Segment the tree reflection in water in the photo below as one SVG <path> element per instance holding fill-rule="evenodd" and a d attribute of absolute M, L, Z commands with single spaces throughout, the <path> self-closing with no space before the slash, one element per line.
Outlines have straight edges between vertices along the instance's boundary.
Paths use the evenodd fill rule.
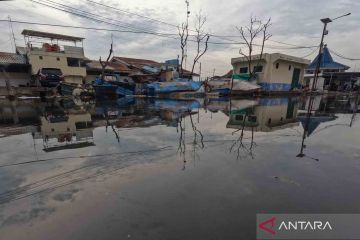
<path fill-rule="evenodd" d="M 204 144 L 204 138 L 203 133 L 199 130 L 194 122 L 193 117 L 194 111 L 193 113 L 190 109 L 183 114 L 181 114 L 178 120 L 177 129 L 178 134 L 180 132 L 178 144 L 178 148 L 177 152 L 179 153 L 180 158 L 183 162 L 183 166 L 182 170 L 185 170 L 187 161 L 186 156 L 186 117 L 189 116 L 191 127 L 191 129 L 193 133 L 193 139 L 191 143 L 192 147 L 192 159 L 194 163 L 194 165 L 196 160 L 200 160 L 200 156 L 197 152 L 198 149 L 204 149 L 205 145 Z M 198 117 L 198 122 L 201 122 L 200 121 Z"/>

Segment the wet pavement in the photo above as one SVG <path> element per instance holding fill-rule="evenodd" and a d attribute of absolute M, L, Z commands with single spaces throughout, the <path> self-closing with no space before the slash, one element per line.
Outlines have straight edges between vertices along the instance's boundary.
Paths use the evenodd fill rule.
<path fill-rule="evenodd" d="M 360 213 L 360 131 L 359 100 L 354 97 L 341 96 L 333 97 L 317 96 L 312 100 L 302 97 L 290 98 L 224 99 L 203 99 L 182 101 L 159 99 L 139 99 L 127 98 L 111 101 L 97 101 L 85 103 L 77 100 L 42 102 L 38 99 L 25 99 L 12 102 L 0 99 L 0 239 L 167 239 L 255 239 L 256 213 Z M 311 101 L 312 109 L 308 112 Z"/>

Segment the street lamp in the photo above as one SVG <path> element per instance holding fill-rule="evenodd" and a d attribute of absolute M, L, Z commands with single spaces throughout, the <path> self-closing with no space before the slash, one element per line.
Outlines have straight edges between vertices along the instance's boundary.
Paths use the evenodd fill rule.
<path fill-rule="evenodd" d="M 324 18 L 319 20 L 324 24 L 321 40 L 319 50 L 318 59 L 316 67 L 314 74 L 314 78 L 312 86 L 312 92 L 313 90 L 314 92 L 317 81 L 320 67 L 321 63 L 322 54 L 323 50 L 323 44 L 324 36 L 328 34 L 328 31 L 326 30 L 327 24 L 337 19 L 347 16 L 348 16 L 352 13 L 348 13 L 332 19 L 328 18 Z"/>
<path fill-rule="evenodd" d="M 348 13 L 332 19 L 328 18 L 319 19 L 324 25 L 320 44 L 318 56 L 317 63 L 314 75 L 314 77 L 312 85 L 312 93 L 315 89 L 315 88 L 317 81 L 318 76 L 321 63 L 322 54 L 323 50 L 323 44 L 324 36 L 328 34 L 328 31 L 326 30 L 327 24 L 337 19 L 347 16 L 348 16 L 352 13 Z M 300 153 L 295 157 L 299 157 L 301 158 L 306 156 L 303 152 L 306 145 L 304 144 L 306 136 L 306 132 L 308 131 L 312 109 L 314 101 L 314 97 L 315 96 L 311 95 L 309 101 L 309 105 L 307 111 L 307 117 L 303 134 L 301 148 Z M 311 158 L 318 161 L 318 159 L 309 157 Z"/>

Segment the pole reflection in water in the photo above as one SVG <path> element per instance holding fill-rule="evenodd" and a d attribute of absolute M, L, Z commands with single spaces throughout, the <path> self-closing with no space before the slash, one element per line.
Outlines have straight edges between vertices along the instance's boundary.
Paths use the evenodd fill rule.
<path fill-rule="evenodd" d="M 304 152 L 307 146 L 305 143 L 306 138 L 310 136 L 318 133 L 324 130 L 337 126 L 343 126 L 352 127 L 354 120 L 356 120 L 356 115 L 358 111 L 359 100 L 359 96 L 357 93 L 355 96 L 349 95 L 342 95 L 329 97 L 325 98 L 318 96 L 311 95 L 307 104 L 306 109 L 306 114 L 299 114 L 298 118 L 302 125 L 303 129 L 301 145 L 299 154 L 295 155 L 300 158 L 305 157 L 317 161 L 320 159 L 306 155 Z M 338 118 L 337 113 L 346 114 L 351 114 L 349 121 L 349 123 L 341 122 L 336 122 L 332 124 L 328 124 L 321 128 L 317 127 L 322 123 L 329 122 L 333 121 Z"/>

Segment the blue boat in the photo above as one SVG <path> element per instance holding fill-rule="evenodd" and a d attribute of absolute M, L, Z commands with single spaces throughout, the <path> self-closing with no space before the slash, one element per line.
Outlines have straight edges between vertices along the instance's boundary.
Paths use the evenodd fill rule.
<path fill-rule="evenodd" d="M 151 108 L 158 110 L 167 110 L 175 112 L 183 112 L 190 111 L 192 110 L 201 108 L 202 106 L 199 101 L 195 100 L 183 100 L 163 99 L 151 99 L 148 103 L 148 107 Z"/>
<path fill-rule="evenodd" d="M 94 87 L 96 97 L 107 97 L 116 96 L 116 91 L 118 87 L 117 85 L 110 83 L 100 78 L 96 78 L 96 79 L 93 83 L 93 89 Z"/>
<path fill-rule="evenodd" d="M 131 86 L 118 86 L 116 90 L 116 95 L 117 93 L 118 97 L 130 96 L 135 95 L 135 85 Z"/>
<path fill-rule="evenodd" d="M 105 74 L 104 79 L 102 79 L 99 77 L 94 81 L 93 86 L 94 87 L 96 96 L 99 97 L 119 96 L 121 97 L 129 95 L 134 95 L 136 86 L 133 82 L 130 82 L 122 80 L 120 76 L 116 74 Z"/>
<path fill-rule="evenodd" d="M 198 91 L 203 84 L 202 82 L 197 82 L 187 79 L 177 79 L 171 82 L 158 82 L 148 83 L 146 87 L 149 95 L 161 94 L 166 93 L 178 92 L 191 91 Z"/>
<path fill-rule="evenodd" d="M 214 89 L 211 91 L 220 94 L 218 95 L 224 96 L 228 95 L 230 92 L 230 88 L 217 88 L 219 89 Z"/>

